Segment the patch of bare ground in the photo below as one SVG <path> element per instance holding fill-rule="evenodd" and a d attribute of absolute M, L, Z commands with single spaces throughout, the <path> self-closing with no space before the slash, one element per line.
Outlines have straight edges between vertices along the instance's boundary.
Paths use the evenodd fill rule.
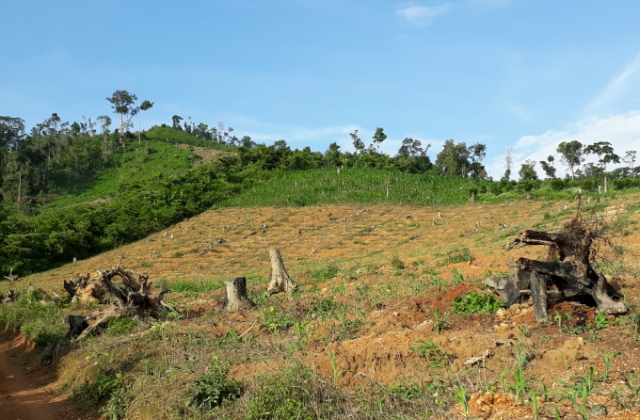
<path fill-rule="evenodd" d="M 194 146 L 190 146 L 185 144 L 178 144 L 177 147 L 183 150 L 191 149 L 194 154 L 200 157 L 200 160 L 195 163 L 196 166 L 207 163 L 211 161 L 216 157 L 224 153 L 223 151 L 201 147 Z"/>
<path fill-rule="evenodd" d="M 43 367 L 39 359 L 39 353 L 34 351 L 33 344 L 20 337 L 16 337 L 5 332 L 0 334 L 0 417 L 4 420 L 70 420 L 99 418 L 94 414 L 83 411 L 65 402 L 63 398 L 58 395 L 55 376 L 47 368 Z"/>

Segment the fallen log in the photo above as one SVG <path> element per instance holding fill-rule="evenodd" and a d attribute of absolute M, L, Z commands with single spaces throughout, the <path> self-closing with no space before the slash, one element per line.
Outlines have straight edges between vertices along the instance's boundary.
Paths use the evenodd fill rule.
<path fill-rule="evenodd" d="M 572 300 L 595 306 L 601 311 L 611 314 L 622 314 L 626 312 L 626 307 L 620 296 L 603 275 L 598 273 L 591 264 L 595 256 L 595 251 L 592 246 L 596 240 L 603 239 L 600 235 L 603 226 L 599 226 L 596 221 L 590 222 L 584 220 L 579 212 L 574 219 L 557 232 L 550 232 L 527 230 L 511 241 L 507 247 L 508 250 L 521 246 L 534 245 L 549 246 L 547 262 L 520 257 L 513 266 L 511 275 L 503 278 L 492 278 L 485 280 L 486 284 L 495 290 L 505 301 L 507 307 L 531 295 L 534 303 L 536 319 L 540 320 L 547 317 L 547 303 L 565 300 Z"/>

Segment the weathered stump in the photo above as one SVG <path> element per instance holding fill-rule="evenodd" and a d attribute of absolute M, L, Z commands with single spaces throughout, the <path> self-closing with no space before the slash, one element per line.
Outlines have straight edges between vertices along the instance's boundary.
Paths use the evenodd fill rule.
<path fill-rule="evenodd" d="M 289 294 L 298 287 L 288 274 L 286 270 L 279 249 L 271 249 L 269 253 L 271 262 L 271 270 L 269 283 L 267 293 L 270 295 L 282 292 Z"/>
<path fill-rule="evenodd" d="M 227 281 L 224 282 L 226 293 L 225 299 L 223 304 L 223 308 L 230 312 L 233 312 L 253 307 L 256 305 L 248 296 L 246 286 L 246 277 L 240 277 L 233 280 Z"/>

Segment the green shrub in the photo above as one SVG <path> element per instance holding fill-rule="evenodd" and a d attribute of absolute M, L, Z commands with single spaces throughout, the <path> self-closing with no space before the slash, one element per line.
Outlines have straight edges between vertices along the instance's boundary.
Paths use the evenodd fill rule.
<path fill-rule="evenodd" d="M 466 314 L 481 313 L 485 314 L 492 313 L 505 306 L 504 302 L 500 299 L 496 300 L 493 295 L 481 295 L 474 292 L 463 297 L 459 297 L 453 300 L 451 304 L 451 312 L 454 314 Z"/>
<path fill-rule="evenodd" d="M 219 406 L 224 402 L 233 400 L 239 398 L 243 392 L 243 386 L 241 382 L 227 378 L 229 370 L 229 365 L 220 363 L 214 363 L 210 368 L 210 373 L 206 374 L 196 381 L 187 401 L 187 405 L 194 406 L 203 411 L 207 411 Z"/>
<path fill-rule="evenodd" d="M 328 419 L 341 413 L 340 404 L 343 400 L 337 391 L 300 362 L 296 362 L 272 374 L 266 375 L 259 375 L 253 385 L 248 392 L 248 404 L 244 418 L 248 420 L 280 420 L 309 419 Z"/>
<path fill-rule="evenodd" d="M 555 179 L 552 179 L 549 183 L 552 190 L 556 191 L 560 191 L 564 189 L 566 185 L 565 180 L 558 178 Z"/>
<path fill-rule="evenodd" d="M 272 332 L 277 332 L 285 330 L 294 324 L 283 311 L 277 309 L 273 306 L 268 307 L 270 308 L 260 311 L 260 322 L 261 326 L 268 328 Z"/>
<path fill-rule="evenodd" d="M 331 317 L 337 309 L 339 305 L 333 300 L 333 297 L 328 297 L 320 300 L 311 304 L 309 308 L 308 312 L 312 317 L 316 317 L 322 319 Z"/>
<path fill-rule="evenodd" d="M 311 275 L 313 278 L 326 281 L 335 278 L 339 271 L 339 268 L 334 264 L 330 264 L 322 268 L 311 273 Z"/>

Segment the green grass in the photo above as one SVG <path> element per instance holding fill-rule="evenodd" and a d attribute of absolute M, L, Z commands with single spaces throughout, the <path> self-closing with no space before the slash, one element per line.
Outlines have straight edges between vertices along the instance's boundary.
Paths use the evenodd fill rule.
<path fill-rule="evenodd" d="M 465 296 L 456 298 L 451 304 L 451 313 L 456 314 L 492 313 L 504 307 L 504 301 L 498 299 L 497 301 L 493 295 L 480 295 L 476 293 L 471 293 Z"/>
<path fill-rule="evenodd" d="M 453 205 L 467 203 L 476 185 L 476 181 L 455 177 L 443 177 L 426 174 L 417 175 L 373 169 L 353 169 L 345 168 L 339 175 L 334 167 L 302 171 L 276 172 L 268 180 L 258 183 L 237 196 L 220 203 L 220 207 L 281 206 L 303 206 L 329 204 L 358 203 L 379 203 L 425 205 Z M 387 198 L 387 180 L 389 184 L 389 194 Z"/>
<path fill-rule="evenodd" d="M 140 144 L 136 141 L 127 145 L 124 153 L 117 151 L 115 157 L 115 166 L 107 168 L 81 183 L 77 184 L 67 179 L 66 171 L 60 171 L 54 174 L 55 187 L 61 192 L 62 196 L 44 206 L 43 210 L 68 206 L 80 203 L 93 201 L 97 199 L 107 199 L 116 193 L 122 185 L 151 178 L 171 178 L 185 173 L 192 167 L 197 158 L 189 149 L 183 150 L 172 144 L 159 141 L 142 141 Z"/>

